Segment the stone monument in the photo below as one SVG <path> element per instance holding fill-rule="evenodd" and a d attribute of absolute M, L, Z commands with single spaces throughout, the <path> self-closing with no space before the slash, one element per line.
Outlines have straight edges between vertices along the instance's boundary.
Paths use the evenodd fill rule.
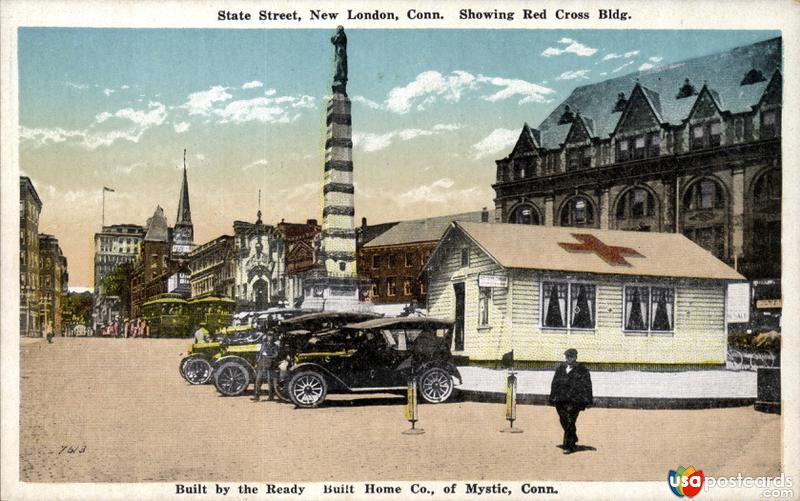
<path fill-rule="evenodd" d="M 347 57 L 346 48 L 347 40 L 343 27 L 339 26 L 331 41 L 335 49 L 334 61 L 335 69 L 332 85 L 332 95 L 327 106 L 327 135 L 325 145 L 324 180 L 322 190 L 324 204 L 319 263 L 316 270 L 308 275 L 304 281 L 304 296 L 303 307 L 328 310 L 354 310 L 369 309 L 369 304 L 359 303 L 359 290 L 362 285 L 356 267 L 356 236 L 354 224 L 354 202 L 351 113 L 351 102 L 346 93 L 347 77 Z"/>

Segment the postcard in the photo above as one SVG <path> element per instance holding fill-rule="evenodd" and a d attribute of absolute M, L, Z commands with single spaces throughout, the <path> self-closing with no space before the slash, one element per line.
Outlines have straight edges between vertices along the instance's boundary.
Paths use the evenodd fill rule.
<path fill-rule="evenodd" d="M 796 2 L 591 2 L 339 2 L 304 0 L 297 2 L 6 2 L 2 9 L 2 499 L 257 499 L 342 500 L 793 498 L 799 493 L 797 294 L 797 174 L 790 163 L 796 154 L 799 9 Z"/>

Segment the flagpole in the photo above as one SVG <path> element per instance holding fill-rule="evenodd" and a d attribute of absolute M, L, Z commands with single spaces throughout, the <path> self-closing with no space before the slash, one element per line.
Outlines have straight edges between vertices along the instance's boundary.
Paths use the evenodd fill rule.
<path fill-rule="evenodd" d="M 102 193 L 102 215 L 101 228 L 101 232 L 104 231 L 105 224 L 104 223 L 105 202 L 105 194 L 106 190 L 103 186 Z"/>

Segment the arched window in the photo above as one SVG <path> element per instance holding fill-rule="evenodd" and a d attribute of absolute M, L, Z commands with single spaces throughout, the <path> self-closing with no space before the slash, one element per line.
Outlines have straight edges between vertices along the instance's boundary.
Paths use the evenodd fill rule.
<path fill-rule="evenodd" d="M 757 206 L 767 205 L 772 201 L 780 201 L 781 197 L 781 172 L 777 169 L 772 169 L 760 176 L 756 181 L 754 185 L 754 200 Z"/>
<path fill-rule="evenodd" d="M 561 211 L 561 226 L 571 226 L 575 227 L 586 226 L 594 226 L 594 212 L 592 203 L 585 196 L 576 196 L 568 201 L 563 207 Z"/>
<path fill-rule="evenodd" d="M 715 209 L 724 208 L 724 196 L 722 190 L 715 180 L 709 179 L 703 179 L 692 184 L 686 192 L 683 199 L 683 209 L 688 211 L 708 209 Z"/>
<path fill-rule="evenodd" d="M 539 218 L 538 214 L 533 206 L 529 204 L 524 204 L 517 207 L 511 211 L 508 222 L 514 224 L 523 224 L 536 225 L 540 224 Z"/>
<path fill-rule="evenodd" d="M 651 217 L 655 215 L 655 200 L 652 194 L 648 191 L 642 188 L 632 188 L 625 192 L 619 199 L 616 212 L 616 216 L 619 220 L 631 218 Z"/>
<path fill-rule="evenodd" d="M 681 219 L 682 232 L 691 240 L 721 259 L 726 259 L 728 254 L 726 243 L 728 239 L 728 217 L 726 209 L 726 196 L 720 184 L 711 178 L 703 178 L 692 183 L 684 193 L 682 204 L 683 209 Z"/>

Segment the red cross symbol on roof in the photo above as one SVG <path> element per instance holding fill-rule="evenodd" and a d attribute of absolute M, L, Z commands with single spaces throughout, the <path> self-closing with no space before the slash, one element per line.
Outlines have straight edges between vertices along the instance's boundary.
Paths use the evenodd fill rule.
<path fill-rule="evenodd" d="M 595 236 L 588 234 L 577 234 L 573 233 L 572 236 L 581 242 L 580 244 L 559 242 L 559 246 L 568 251 L 585 252 L 594 252 L 608 264 L 615 265 L 632 266 L 623 256 L 634 257 L 645 257 L 641 254 L 632 248 L 625 247 L 609 246 L 605 244 Z"/>

